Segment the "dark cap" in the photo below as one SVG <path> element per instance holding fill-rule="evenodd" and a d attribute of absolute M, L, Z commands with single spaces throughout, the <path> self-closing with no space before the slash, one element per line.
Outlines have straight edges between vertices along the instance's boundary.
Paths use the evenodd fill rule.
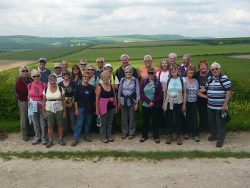
<path fill-rule="evenodd" d="M 155 73 L 155 69 L 153 67 L 149 67 L 151 68 L 148 68 L 147 73 L 150 74 L 150 73 L 153 74 Z"/>

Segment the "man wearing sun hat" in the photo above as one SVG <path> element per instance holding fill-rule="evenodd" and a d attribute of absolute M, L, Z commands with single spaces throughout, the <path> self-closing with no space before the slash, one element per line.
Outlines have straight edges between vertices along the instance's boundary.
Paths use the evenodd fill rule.
<path fill-rule="evenodd" d="M 54 70 L 55 70 L 53 74 L 56 76 L 57 80 L 57 84 L 63 81 L 62 72 L 62 66 L 60 62 L 58 62 L 54 64 Z"/>
<path fill-rule="evenodd" d="M 51 73 L 51 71 L 45 67 L 46 63 L 46 58 L 42 57 L 40 58 L 39 59 L 39 65 L 37 69 L 40 73 L 41 75 L 40 80 L 45 83 L 48 83 L 48 77 Z"/>

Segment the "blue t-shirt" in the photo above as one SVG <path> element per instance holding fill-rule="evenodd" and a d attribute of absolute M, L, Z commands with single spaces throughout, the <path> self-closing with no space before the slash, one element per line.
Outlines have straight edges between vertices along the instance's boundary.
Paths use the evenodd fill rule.
<path fill-rule="evenodd" d="M 178 104 L 177 99 L 177 95 L 182 95 L 182 87 L 181 80 L 179 80 L 183 78 L 180 77 L 176 77 L 178 78 L 171 78 L 167 89 L 168 90 L 168 94 L 172 97 L 173 97 L 175 105 L 177 102 Z"/>

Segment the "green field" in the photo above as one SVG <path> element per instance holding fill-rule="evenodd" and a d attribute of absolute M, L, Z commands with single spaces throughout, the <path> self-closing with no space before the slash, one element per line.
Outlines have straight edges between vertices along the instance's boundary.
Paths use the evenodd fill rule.
<path fill-rule="evenodd" d="M 70 67 L 74 64 L 78 64 L 80 58 L 86 58 L 91 63 L 95 63 L 96 57 L 104 57 L 106 63 L 112 63 L 115 69 L 120 65 L 119 57 L 126 52 L 130 57 L 130 63 L 137 68 L 143 66 L 143 56 L 147 54 L 152 55 L 154 65 L 159 66 L 160 60 L 166 57 L 171 52 L 175 52 L 178 56 L 177 63 L 181 65 L 181 59 L 182 55 L 187 53 L 192 55 L 192 59 L 191 63 L 196 66 L 201 59 L 207 59 L 210 64 L 215 61 L 219 62 L 222 67 L 222 72 L 228 75 L 233 82 L 233 98 L 230 107 L 232 110 L 231 114 L 233 115 L 232 120 L 228 127 L 232 130 L 250 130 L 250 120 L 249 116 L 250 110 L 250 94 L 250 79 L 249 75 L 250 69 L 250 59 L 241 59 L 230 57 L 233 55 L 242 54 L 246 54 L 250 55 L 250 45 L 249 38 L 244 39 L 227 39 L 197 40 L 191 40 L 139 42 L 115 44 L 102 44 L 83 47 L 61 48 L 52 48 L 36 50 L 32 50 L 9 52 L 0 52 L 0 59 L 9 59 L 32 60 L 36 61 L 39 57 L 43 56 L 49 59 L 47 66 L 53 70 L 53 63 L 64 59 L 70 61 Z M 12 98 L 11 95 L 15 80 L 18 76 L 18 70 L 16 69 L 11 70 L 0 73 L 0 79 L 5 81 L 0 87 L 0 95 L 2 103 L 0 105 L 0 119 L 15 119 L 17 116 L 17 111 Z M 29 67 L 33 68 L 37 67 L 37 64 L 33 64 Z M 217 45 L 221 40 L 223 45 Z M 9 101 L 7 106 L 5 101 Z"/>

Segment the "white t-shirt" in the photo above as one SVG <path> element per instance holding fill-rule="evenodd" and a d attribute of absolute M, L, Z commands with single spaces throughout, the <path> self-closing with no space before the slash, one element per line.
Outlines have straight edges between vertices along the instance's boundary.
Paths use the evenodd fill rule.
<path fill-rule="evenodd" d="M 48 111 L 54 112 L 54 113 L 58 111 L 63 110 L 62 97 L 63 94 L 65 94 L 65 92 L 63 88 L 62 89 L 62 93 L 59 88 L 58 86 L 56 92 L 52 93 L 49 88 L 48 86 L 46 93 L 46 104 L 45 109 Z M 45 95 L 45 89 L 43 92 L 43 95 Z"/>
<path fill-rule="evenodd" d="M 160 79 L 160 81 L 162 85 L 163 92 L 166 90 L 168 78 L 169 78 L 169 71 L 164 72 L 162 71 L 161 70 L 161 75 L 159 70 L 156 74 L 157 78 L 159 79 Z M 160 78 L 159 78 L 159 74 L 160 74 Z"/>

